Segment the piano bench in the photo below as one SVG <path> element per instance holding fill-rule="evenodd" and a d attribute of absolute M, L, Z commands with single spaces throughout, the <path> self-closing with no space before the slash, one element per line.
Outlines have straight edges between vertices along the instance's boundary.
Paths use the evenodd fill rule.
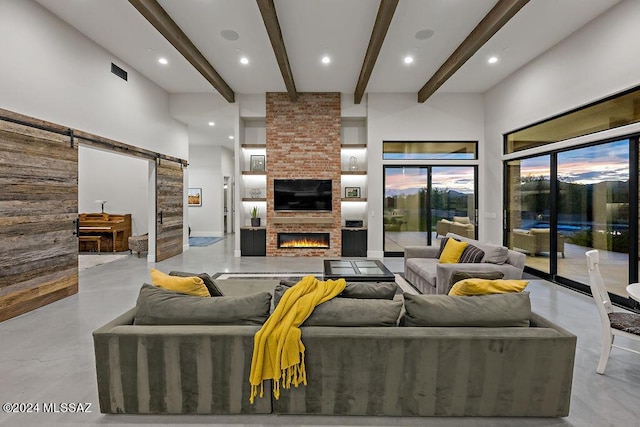
<path fill-rule="evenodd" d="M 92 236 L 82 235 L 84 236 L 79 236 L 79 241 L 82 242 L 95 242 L 97 251 L 99 254 L 101 251 L 101 236 Z"/>

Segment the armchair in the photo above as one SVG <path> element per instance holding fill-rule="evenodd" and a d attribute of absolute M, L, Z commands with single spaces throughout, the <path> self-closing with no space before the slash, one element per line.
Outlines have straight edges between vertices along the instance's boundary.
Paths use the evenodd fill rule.
<path fill-rule="evenodd" d="M 456 217 L 454 216 L 452 221 L 446 219 L 442 219 L 436 223 L 436 236 L 446 236 L 447 233 L 452 233 L 466 237 L 471 239 L 475 238 L 475 226 L 470 222 L 469 217 Z"/>
<path fill-rule="evenodd" d="M 515 249 L 519 249 L 527 252 L 532 256 L 542 252 L 549 252 L 550 248 L 550 229 L 541 229 L 533 228 L 527 231 L 525 230 L 514 230 L 511 236 L 512 248 Z M 563 235 L 559 234 L 557 236 L 557 241 L 556 252 L 561 253 L 563 258 L 565 257 L 564 250 L 565 241 Z"/>

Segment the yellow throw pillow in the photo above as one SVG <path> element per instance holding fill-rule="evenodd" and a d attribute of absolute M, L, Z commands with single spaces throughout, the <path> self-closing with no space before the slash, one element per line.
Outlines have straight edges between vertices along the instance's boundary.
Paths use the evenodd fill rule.
<path fill-rule="evenodd" d="M 168 290 L 194 296 L 210 297 L 210 294 L 201 278 L 197 277 L 185 277 L 171 276 L 155 269 L 151 269 L 150 273 L 152 282 L 154 286 Z"/>
<path fill-rule="evenodd" d="M 490 294 L 509 293 L 519 292 L 523 291 L 528 284 L 528 281 L 524 280 L 506 280 L 498 279 L 494 280 L 484 279 L 465 279 L 455 283 L 448 293 L 451 296 L 469 296 Z"/>
<path fill-rule="evenodd" d="M 452 238 L 449 238 L 440 256 L 439 261 L 441 263 L 458 263 L 459 260 L 463 252 L 468 245 L 468 242 L 461 242 L 456 240 Z"/>

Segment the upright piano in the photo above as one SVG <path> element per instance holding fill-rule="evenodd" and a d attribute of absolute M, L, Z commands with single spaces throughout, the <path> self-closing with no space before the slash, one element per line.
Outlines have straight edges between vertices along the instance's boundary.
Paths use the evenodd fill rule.
<path fill-rule="evenodd" d="M 132 235 L 131 214 L 86 213 L 81 213 L 79 216 L 79 231 L 80 235 L 85 235 L 102 236 L 101 246 L 108 251 L 118 252 L 128 250 L 128 238 Z M 80 247 L 81 252 L 84 249 Z"/>

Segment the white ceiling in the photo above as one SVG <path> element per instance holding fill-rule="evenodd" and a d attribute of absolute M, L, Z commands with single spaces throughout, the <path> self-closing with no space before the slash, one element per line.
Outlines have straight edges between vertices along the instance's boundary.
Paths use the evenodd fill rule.
<path fill-rule="evenodd" d="M 221 98 L 208 82 L 144 18 L 127 0 L 36 0 L 42 5 L 119 58 L 125 67 L 132 67 L 170 93 L 210 94 L 211 111 L 173 111 L 173 116 L 198 131 L 209 133 L 215 144 L 231 146 L 227 136 L 233 133 L 233 115 L 221 112 Z M 379 5 L 377 0 L 274 0 L 297 91 L 329 91 L 353 94 Z M 237 94 L 249 94 L 286 91 L 256 0 L 158 0 L 161 5 Z M 400 0 L 365 92 L 416 93 L 495 4 L 497 0 Z M 439 92 L 462 92 L 483 93 L 527 63 L 614 5 L 620 0 L 531 0 L 450 79 L 440 88 Z M 240 37 L 234 41 L 225 40 L 220 34 L 222 30 L 234 30 Z M 417 32 L 425 29 L 433 30 L 433 36 L 425 40 L 415 38 Z M 207 127 L 202 118 L 220 115 L 214 127 Z M 319 59 L 325 52 L 331 56 L 333 62 L 324 66 Z M 413 64 L 405 66 L 403 59 L 408 53 L 416 57 Z M 500 58 L 498 63 L 489 66 L 486 59 L 494 54 Z M 243 54 L 249 58 L 249 65 L 241 65 L 239 59 Z M 168 59 L 169 65 L 163 66 L 156 61 L 161 56 Z"/>

